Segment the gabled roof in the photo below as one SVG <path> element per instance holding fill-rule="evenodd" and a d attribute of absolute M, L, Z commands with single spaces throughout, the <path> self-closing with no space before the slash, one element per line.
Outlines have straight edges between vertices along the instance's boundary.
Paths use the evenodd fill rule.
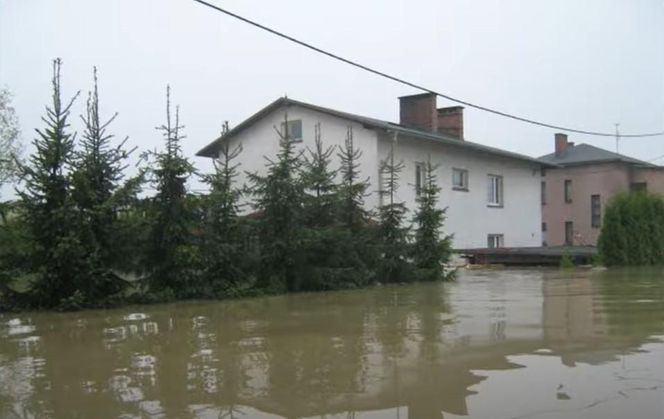
<path fill-rule="evenodd" d="M 555 164 L 562 166 L 592 164 L 614 162 L 622 162 L 627 164 L 652 167 L 657 167 L 651 163 L 616 153 L 597 147 L 587 144 L 580 144 L 578 145 L 570 145 L 559 155 L 553 153 L 542 156 L 537 159 L 543 162 Z"/>
<path fill-rule="evenodd" d="M 554 167 L 556 165 L 527 156 L 472 142 L 463 140 L 450 136 L 437 134 L 403 126 L 395 123 L 331 109 L 287 98 L 279 98 L 221 136 L 197 152 L 197 156 L 216 158 L 218 148 L 221 142 L 234 136 L 268 114 L 281 107 L 288 106 L 297 106 L 344 119 L 358 123 L 368 128 L 375 128 L 393 132 L 397 132 L 412 137 L 431 140 L 451 146 L 478 152 L 524 161 L 535 164 Z"/>

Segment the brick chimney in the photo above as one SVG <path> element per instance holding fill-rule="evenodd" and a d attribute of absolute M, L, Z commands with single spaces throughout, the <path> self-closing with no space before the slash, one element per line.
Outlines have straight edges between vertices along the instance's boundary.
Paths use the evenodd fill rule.
<path fill-rule="evenodd" d="M 437 132 L 437 125 L 438 121 L 436 103 L 436 95 L 429 93 L 413 95 L 399 97 L 400 105 L 400 124 L 408 127 L 431 132 Z"/>
<path fill-rule="evenodd" d="M 400 124 L 409 127 L 438 134 L 442 134 L 452 136 L 463 139 L 463 107 L 457 106 L 437 109 L 437 95 L 430 93 L 424 93 L 422 94 L 412 95 L 399 97 L 400 105 Z"/>
<path fill-rule="evenodd" d="M 452 136 L 460 139 L 464 139 L 463 108 L 462 106 L 455 106 L 451 107 L 441 108 L 437 110 L 437 132 L 440 134 Z"/>
<path fill-rule="evenodd" d="M 574 146 L 574 143 L 568 141 L 568 135 L 561 133 L 557 133 L 553 136 L 555 136 L 555 155 L 560 156 L 564 153 L 567 148 Z"/>

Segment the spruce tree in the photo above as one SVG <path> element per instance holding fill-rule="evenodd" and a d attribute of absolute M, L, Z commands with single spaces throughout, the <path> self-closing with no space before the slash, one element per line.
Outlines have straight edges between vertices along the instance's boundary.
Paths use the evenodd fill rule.
<path fill-rule="evenodd" d="M 233 185 L 238 173 L 239 164 L 234 162 L 242 150 L 241 144 L 232 149 L 226 141 L 221 147 L 219 157 L 214 163 L 215 172 L 202 178 L 210 187 L 210 192 L 205 201 L 204 230 L 204 239 L 203 244 L 205 259 L 206 283 L 211 289 L 211 293 L 215 295 L 225 295 L 238 292 L 238 288 L 247 280 L 247 273 L 242 263 L 245 258 L 242 243 L 243 228 L 238 218 L 239 202 L 242 191 Z M 224 131 L 229 130 L 225 124 Z"/>
<path fill-rule="evenodd" d="M 314 148 L 308 148 L 303 163 L 302 178 L 306 193 L 304 199 L 304 222 L 305 226 L 301 231 L 301 256 L 302 263 L 300 275 L 307 280 L 301 284 L 303 289 L 310 290 L 321 290 L 343 288 L 349 286 L 348 258 L 352 255 L 344 245 L 347 237 L 345 229 L 340 226 L 336 218 L 336 212 L 338 208 L 338 196 L 335 181 L 337 170 L 331 169 L 331 158 L 334 152 L 334 146 L 324 147 L 321 136 L 320 124 L 316 124 L 315 129 L 315 137 Z"/>
<path fill-rule="evenodd" d="M 180 131 L 185 127 L 179 124 L 179 107 L 176 106 L 174 120 L 171 112 L 170 85 L 167 89 L 166 123 L 156 128 L 162 133 L 165 141 L 165 150 L 155 154 L 155 166 L 152 173 L 157 192 L 152 202 L 152 211 L 153 215 L 148 259 L 152 269 L 149 279 L 151 292 L 156 293 L 163 292 L 164 296 L 187 297 L 194 295 L 200 290 L 195 282 L 195 273 L 200 262 L 197 248 L 191 243 L 191 225 L 194 218 L 187 192 L 187 182 L 194 172 L 193 164 L 182 154 L 181 141 L 185 138 Z"/>
<path fill-rule="evenodd" d="M 407 209 L 404 202 L 396 202 L 396 195 L 399 185 L 399 176 L 404 167 L 403 161 L 395 162 L 394 157 L 394 144 L 392 144 L 389 154 L 386 159 L 381 162 L 381 171 L 383 175 L 381 188 L 380 192 L 385 203 L 379 207 L 379 235 L 381 242 L 382 257 L 380 263 L 378 275 L 379 280 L 390 283 L 407 281 L 412 279 L 410 265 L 408 258 L 408 237 L 409 229 L 403 225 L 405 220 Z"/>
<path fill-rule="evenodd" d="M 304 206 L 306 220 L 306 224 L 310 226 L 328 226 L 332 225 L 334 221 L 336 197 L 336 188 L 335 179 L 338 171 L 330 169 L 331 163 L 331 157 L 334 152 L 334 146 L 324 147 L 321 135 L 320 122 L 315 127 L 315 138 L 314 149 L 307 147 L 307 154 L 303 160 L 302 180 L 306 191 Z"/>
<path fill-rule="evenodd" d="M 294 141 L 288 131 L 288 119 L 286 114 L 283 125 L 283 131 L 275 128 L 279 137 L 279 150 L 275 161 L 268 160 L 267 175 L 249 174 L 255 196 L 254 207 L 261 217 L 259 224 L 259 232 L 261 247 L 261 267 L 258 280 L 258 287 L 270 291 L 297 290 L 298 286 L 296 275 L 300 245 L 300 227 L 302 220 L 302 212 L 304 190 L 303 183 L 298 175 L 302 163 L 301 153 L 296 150 Z"/>
<path fill-rule="evenodd" d="M 340 204 L 339 215 L 342 223 L 351 229 L 356 230 L 366 223 L 369 215 L 364 208 L 364 199 L 367 195 L 367 191 L 369 187 L 368 179 L 361 180 L 359 169 L 360 165 L 359 161 L 362 155 L 362 151 L 354 146 L 353 130 L 350 125 L 347 129 L 347 133 L 344 145 L 337 154 L 342 164 L 339 170 L 341 177 L 341 183 L 339 187 L 339 194 Z"/>
<path fill-rule="evenodd" d="M 32 304 L 38 307 L 53 307 L 72 308 L 86 301 L 80 290 L 86 278 L 86 271 L 81 262 L 84 258 L 85 251 L 76 234 L 78 220 L 72 196 L 70 172 L 74 154 L 75 134 L 70 133 L 68 119 L 72 105 L 78 93 L 67 103 L 62 103 L 60 70 L 62 64 L 60 58 L 53 61 L 52 96 L 52 104 L 46 108 L 46 116 L 42 118 L 47 127 L 43 130 L 37 129 L 37 138 L 33 141 L 34 151 L 26 164 L 21 166 L 21 175 L 25 187 L 18 192 L 21 199 L 22 210 L 21 215 L 33 245 L 29 263 L 35 268 L 35 279 L 31 289 Z"/>
<path fill-rule="evenodd" d="M 99 101 L 97 69 L 93 68 L 93 90 L 89 93 L 85 115 L 81 117 L 85 127 L 81 142 L 81 150 L 75 153 L 75 168 L 72 174 L 73 196 L 78 216 L 78 228 L 80 241 L 86 248 L 89 277 L 86 286 L 86 293 L 91 299 L 99 301 L 104 297 L 118 291 L 125 284 L 113 272 L 113 268 L 127 264 L 122 259 L 130 255 L 123 255 L 121 251 L 125 246 L 117 246 L 117 241 L 121 235 L 122 224 L 118 218 L 119 211 L 126 208 L 133 203 L 142 179 L 140 175 L 123 182 L 125 170 L 127 166 L 125 162 L 131 152 L 126 152 L 123 147 L 127 139 L 114 147 L 112 143 L 114 136 L 106 131 L 118 114 L 111 116 L 106 122 L 102 122 L 99 112 Z"/>
<path fill-rule="evenodd" d="M 418 280 L 439 280 L 445 278 L 443 264 L 449 260 L 451 252 L 451 236 L 446 236 L 441 239 L 441 230 L 444 224 L 446 210 L 438 208 L 440 190 L 435 173 L 439 165 L 432 165 L 429 158 L 425 166 L 424 175 L 424 181 L 418 192 L 417 201 L 418 208 L 413 220 L 415 225 L 414 243 L 412 249 L 412 258 L 416 269 L 415 273 Z"/>
<path fill-rule="evenodd" d="M 368 194 L 369 184 L 368 178 L 362 179 L 359 168 L 362 152 L 355 144 L 352 126 L 348 126 L 344 145 L 339 149 L 337 156 L 340 161 L 339 173 L 341 182 L 337 187 L 337 218 L 341 227 L 337 232 L 338 236 L 331 253 L 339 262 L 335 265 L 342 268 L 343 275 L 337 282 L 341 287 L 356 286 L 361 286 L 374 282 L 375 278 L 375 270 L 378 259 L 378 247 L 376 241 L 375 227 L 370 220 L 370 212 L 365 209 L 365 198 Z"/>

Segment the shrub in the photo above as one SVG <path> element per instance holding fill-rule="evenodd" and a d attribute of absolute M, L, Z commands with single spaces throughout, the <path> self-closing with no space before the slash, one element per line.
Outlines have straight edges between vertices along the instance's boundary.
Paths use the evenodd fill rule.
<path fill-rule="evenodd" d="M 608 266 L 645 265 L 659 265 L 664 264 L 664 200 L 661 196 L 642 192 L 619 194 L 612 199 L 607 207 L 598 243 L 599 252 L 603 262 Z"/>

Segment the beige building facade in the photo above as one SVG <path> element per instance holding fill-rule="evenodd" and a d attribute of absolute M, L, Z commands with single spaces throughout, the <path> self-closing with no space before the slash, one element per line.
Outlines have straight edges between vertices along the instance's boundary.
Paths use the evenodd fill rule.
<path fill-rule="evenodd" d="M 586 144 L 577 145 L 568 141 L 566 134 L 555 134 L 555 153 L 540 157 L 541 161 L 558 165 L 555 169 L 546 169 L 543 173 L 541 182 L 542 228 L 543 245 L 552 246 L 569 245 L 584 246 L 595 246 L 599 237 L 604 210 L 612 197 L 621 192 L 640 190 L 664 194 L 664 167 L 658 166 Z"/>

